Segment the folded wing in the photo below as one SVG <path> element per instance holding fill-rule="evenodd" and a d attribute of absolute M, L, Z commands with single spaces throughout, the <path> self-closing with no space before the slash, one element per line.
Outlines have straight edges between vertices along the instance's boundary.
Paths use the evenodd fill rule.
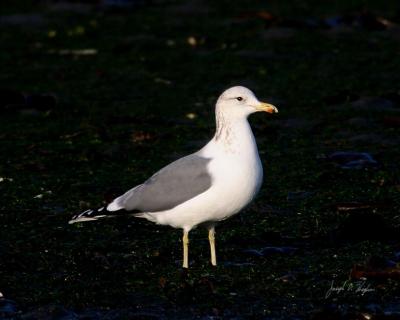
<path fill-rule="evenodd" d="M 108 205 L 107 210 L 112 211 L 123 209 L 130 211 L 135 210 L 142 212 L 154 212 L 167 210 L 171 209 L 184 202 L 204 192 L 211 187 L 212 179 L 210 174 L 207 169 L 210 159 L 202 157 L 196 154 L 193 154 L 182 158 L 168 165 L 155 174 L 144 183 L 135 187 L 116 199 Z"/>

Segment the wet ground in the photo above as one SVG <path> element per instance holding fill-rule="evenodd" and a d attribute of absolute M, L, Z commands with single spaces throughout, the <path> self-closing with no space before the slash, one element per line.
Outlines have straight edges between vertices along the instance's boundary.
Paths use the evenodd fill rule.
<path fill-rule="evenodd" d="M 400 319 L 400 213 L 399 129 L 400 125 L 400 7 L 396 1 L 337 1 L 333 4 L 321 4 L 317 1 L 265 2 L 193 1 L 114 2 L 108 0 L 100 3 L 52 2 L 35 4 L 22 0 L 3 7 L 0 17 L 0 193 L 0 319 L 161 319 L 165 318 L 364 319 Z M 70 216 L 87 208 L 101 206 L 114 196 L 140 182 L 167 163 L 202 146 L 214 133 L 213 105 L 221 90 L 236 84 L 249 86 L 260 98 L 276 105 L 280 112 L 277 116 L 253 115 L 250 120 L 257 139 L 265 172 L 264 184 L 256 201 L 243 212 L 217 227 L 218 268 L 210 267 L 206 230 L 191 231 L 190 270 L 181 270 L 181 231 L 135 219 L 125 218 L 68 226 Z"/>

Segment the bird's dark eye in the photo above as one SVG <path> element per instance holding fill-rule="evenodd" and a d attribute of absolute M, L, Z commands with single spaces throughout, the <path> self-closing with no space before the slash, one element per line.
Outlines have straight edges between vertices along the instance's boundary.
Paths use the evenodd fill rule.
<path fill-rule="evenodd" d="M 238 101 L 242 101 L 244 99 L 242 97 L 238 97 L 236 98 Z"/>

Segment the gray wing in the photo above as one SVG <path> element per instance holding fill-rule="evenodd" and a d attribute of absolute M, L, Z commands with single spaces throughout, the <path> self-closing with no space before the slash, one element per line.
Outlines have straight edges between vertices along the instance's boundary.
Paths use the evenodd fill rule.
<path fill-rule="evenodd" d="M 212 180 L 211 176 L 207 169 L 207 166 L 211 159 L 206 158 L 193 154 L 182 158 L 168 165 L 155 174 L 144 183 L 130 190 L 123 195 L 113 201 L 117 207 L 129 210 L 138 210 L 144 212 L 153 212 L 171 209 L 176 206 L 202 193 L 210 188 Z"/>

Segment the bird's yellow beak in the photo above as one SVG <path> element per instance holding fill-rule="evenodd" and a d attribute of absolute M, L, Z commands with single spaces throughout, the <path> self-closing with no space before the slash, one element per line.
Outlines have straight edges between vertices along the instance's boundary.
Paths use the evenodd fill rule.
<path fill-rule="evenodd" d="M 262 111 L 270 113 L 278 113 L 278 110 L 274 105 L 270 104 L 261 102 L 257 107 L 256 105 L 256 110 L 258 111 Z"/>

